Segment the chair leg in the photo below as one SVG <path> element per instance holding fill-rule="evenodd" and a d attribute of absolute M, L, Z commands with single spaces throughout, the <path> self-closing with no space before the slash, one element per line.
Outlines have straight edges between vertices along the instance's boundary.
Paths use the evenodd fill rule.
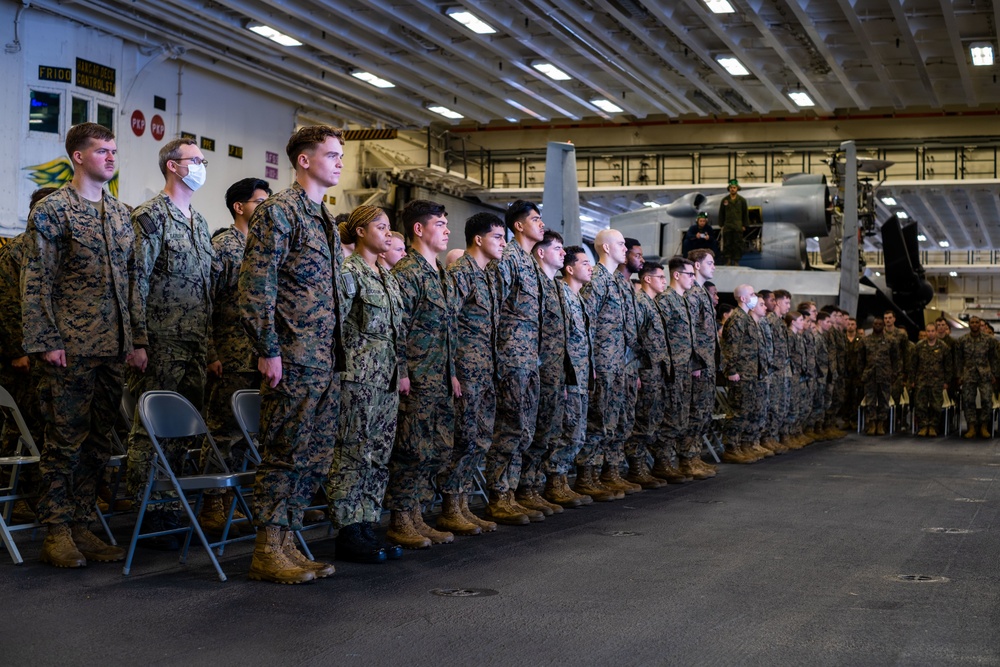
<path fill-rule="evenodd" d="M 15 565 L 19 565 L 23 564 L 23 560 L 14 542 L 13 537 L 2 515 L 0 515 L 0 535 Z"/>
<path fill-rule="evenodd" d="M 302 535 L 301 531 L 294 531 L 294 534 L 300 545 L 300 550 L 305 556 L 311 560 L 313 560 L 312 554 L 306 542 L 306 541 Z"/>
<path fill-rule="evenodd" d="M 109 542 L 113 546 L 117 546 L 117 543 L 108 525 L 106 518 L 95 502 L 96 515 Z M 114 498 L 112 496 L 112 502 L 114 502 Z"/>
<path fill-rule="evenodd" d="M 220 581 L 225 582 L 227 578 L 216 557 L 211 544 L 206 537 L 197 520 L 197 517 L 189 503 L 182 496 L 179 500 L 190 522 L 189 530 L 185 539 L 185 543 L 183 548 L 180 562 L 184 564 L 191 539 L 191 532 L 196 533 L 211 561 L 213 566 L 218 574 Z M 197 504 L 200 504 L 202 494 L 199 494 L 199 499 Z"/>

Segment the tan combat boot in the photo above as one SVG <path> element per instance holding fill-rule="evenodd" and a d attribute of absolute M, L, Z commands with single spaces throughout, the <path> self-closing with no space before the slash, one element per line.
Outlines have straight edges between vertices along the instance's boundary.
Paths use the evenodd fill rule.
<path fill-rule="evenodd" d="M 385 537 L 391 542 L 397 544 L 405 549 L 419 549 L 430 548 L 432 541 L 415 530 L 410 511 L 394 510 L 390 514 L 390 524 Z"/>
<path fill-rule="evenodd" d="M 562 476 L 556 475 L 550 475 L 547 479 L 543 495 L 546 500 L 566 508 L 576 508 L 581 506 L 582 502 L 579 495 L 574 493 L 566 486 L 565 488 L 560 482 Z"/>
<path fill-rule="evenodd" d="M 204 501 L 197 518 L 199 524 L 205 533 L 215 536 L 221 536 L 226 523 L 227 511 L 221 494 L 204 494 Z"/>
<path fill-rule="evenodd" d="M 772 437 L 769 437 L 762 442 L 761 446 L 773 452 L 777 455 L 786 453 L 789 450 L 776 439 Z"/>
<path fill-rule="evenodd" d="M 621 477 L 618 468 L 614 466 L 607 466 L 605 471 L 600 476 L 600 481 L 611 490 L 616 491 L 622 491 L 626 495 L 630 495 L 643 491 L 641 486 L 627 481 Z"/>
<path fill-rule="evenodd" d="M 691 458 L 687 459 L 681 459 L 679 462 L 679 468 L 682 474 L 691 478 L 699 481 L 710 478 L 712 476 L 703 471 L 694 463 L 694 459 Z"/>
<path fill-rule="evenodd" d="M 42 562 L 63 568 L 77 568 L 86 566 L 87 561 L 74 542 L 68 525 L 64 524 L 49 525 L 48 534 L 43 543 L 40 558 Z"/>
<path fill-rule="evenodd" d="M 88 561 L 103 562 L 115 562 L 124 560 L 127 552 L 121 547 L 108 544 L 99 538 L 84 524 L 77 524 L 72 527 L 71 536 L 79 551 Z"/>
<path fill-rule="evenodd" d="M 764 457 L 760 455 L 756 452 L 751 444 L 743 443 L 740 447 L 739 451 L 749 463 L 755 463 L 759 461 Z"/>
<path fill-rule="evenodd" d="M 490 492 L 489 499 L 486 509 L 486 515 L 498 524 L 517 526 L 530 524 L 530 517 L 512 504 L 512 495 L 507 492 L 500 493 L 496 492 Z"/>
<path fill-rule="evenodd" d="M 727 445 L 723 453 L 720 458 L 723 463 L 732 464 L 746 464 L 754 462 L 743 456 L 738 445 Z"/>
<path fill-rule="evenodd" d="M 282 534 L 282 550 L 285 557 L 294 565 L 314 574 L 315 578 L 325 578 L 335 574 L 335 567 L 333 564 L 310 560 L 296 547 L 294 533 L 283 529 Z"/>
<path fill-rule="evenodd" d="M 975 424 L 970 422 L 968 426 L 968 430 L 964 433 L 962 437 L 966 439 L 971 439 L 976 437 L 976 433 L 977 429 Z"/>
<path fill-rule="evenodd" d="M 935 426 L 928 426 L 927 429 L 926 435 L 929 437 L 938 437 L 938 433 Z"/>
<path fill-rule="evenodd" d="M 450 532 L 435 530 L 425 523 L 422 517 L 422 508 L 418 505 L 412 509 L 410 513 L 412 524 L 417 533 L 431 540 L 432 544 L 445 544 L 454 542 L 454 534 Z"/>
<path fill-rule="evenodd" d="M 991 434 L 989 429 L 986 424 L 980 424 L 979 430 L 979 434 L 981 438 L 990 438 Z"/>
<path fill-rule="evenodd" d="M 750 444 L 751 451 L 755 453 L 758 457 L 763 458 L 770 458 L 775 456 L 777 454 L 775 452 L 762 446 L 759 441 L 755 441 Z"/>
<path fill-rule="evenodd" d="M 473 513 L 469 506 L 468 493 L 462 493 L 460 497 L 460 510 L 466 520 L 480 528 L 482 532 L 493 532 L 497 530 L 497 524 L 493 522 L 482 519 Z"/>
<path fill-rule="evenodd" d="M 887 431 L 886 426 L 886 420 L 880 420 L 877 424 L 875 434 L 879 436 L 886 435 Z"/>
<path fill-rule="evenodd" d="M 565 473 L 557 476 L 557 482 L 565 494 L 578 499 L 582 505 L 591 505 L 594 501 L 592 497 L 588 495 L 578 493 L 571 488 L 568 482 L 568 477 Z"/>
<path fill-rule="evenodd" d="M 249 574 L 250 580 L 265 581 L 286 584 L 300 584 L 314 580 L 316 576 L 314 572 L 305 569 L 291 562 L 284 553 L 282 543 L 282 531 L 279 526 L 269 525 L 258 529 Z"/>
<path fill-rule="evenodd" d="M 447 531 L 459 535 L 468 536 L 482 534 L 482 528 L 467 519 L 461 511 L 461 500 L 459 494 L 442 494 L 442 510 L 436 522 L 436 528 L 442 531 Z"/>
<path fill-rule="evenodd" d="M 546 517 L 563 511 L 562 506 L 554 505 L 544 500 L 536 490 L 520 487 L 514 495 L 515 503 L 529 510 L 540 512 Z"/>
<path fill-rule="evenodd" d="M 663 480 L 670 484 L 681 484 L 693 481 L 693 477 L 686 475 L 677 467 L 673 466 L 668 459 L 658 458 L 654 461 L 654 466 L 651 472 L 653 476 Z"/>
<path fill-rule="evenodd" d="M 658 489 L 666 486 L 666 482 L 651 475 L 647 462 L 645 457 L 630 457 L 628 461 L 629 467 L 629 471 L 625 479 L 629 482 L 636 484 L 645 489 Z"/>
<path fill-rule="evenodd" d="M 595 466 L 578 466 L 576 479 L 573 488 L 575 492 L 589 496 L 593 501 L 600 502 L 609 502 L 617 499 L 616 494 L 612 491 L 602 485 L 595 483 Z"/>
<path fill-rule="evenodd" d="M 700 469 L 703 473 L 709 477 L 714 477 L 718 474 L 715 466 L 707 463 L 697 455 L 691 459 L 691 463 L 696 469 Z"/>

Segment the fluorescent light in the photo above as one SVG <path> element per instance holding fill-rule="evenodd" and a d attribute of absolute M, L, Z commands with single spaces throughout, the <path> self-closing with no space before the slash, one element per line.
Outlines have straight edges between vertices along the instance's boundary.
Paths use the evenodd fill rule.
<path fill-rule="evenodd" d="M 283 46 L 302 46 L 301 42 L 289 36 L 284 34 L 269 26 L 258 24 L 252 24 L 248 26 L 249 30 L 261 36 L 271 40 Z"/>
<path fill-rule="evenodd" d="M 994 52 L 992 44 L 986 43 L 975 43 L 971 45 L 970 50 L 973 66 L 990 66 L 994 64 Z"/>
<path fill-rule="evenodd" d="M 538 120 L 543 121 L 548 119 L 530 109 L 522 105 L 516 101 L 511 99 L 505 99 L 506 103 L 524 113 Z"/>
<path fill-rule="evenodd" d="M 661 206 L 659 203 L 652 201 L 643 202 L 643 205 L 650 208 L 658 208 Z"/>
<path fill-rule="evenodd" d="M 881 198 L 881 200 L 885 205 L 889 206 L 893 206 L 897 205 L 897 201 L 892 197 L 888 196 L 886 197 Z"/>
<path fill-rule="evenodd" d="M 938 244 L 941 248 L 948 248 L 950 247 L 950 243 L 948 241 L 944 240 L 943 241 L 939 241 Z"/>
<path fill-rule="evenodd" d="M 787 94 L 798 107 L 810 107 L 815 106 L 815 103 L 807 93 L 800 91 L 794 91 Z"/>
<path fill-rule="evenodd" d="M 556 81 L 561 81 L 570 80 L 571 78 L 568 74 L 550 63 L 543 61 L 536 61 L 531 64 L 532 67 L 541 73 Z"/>
<path fill-rule="evenodd" d="M 391 88 L 396 86 L 391 82 L 365 71 L 358 70 L 351 72 L 352 76 L 369 84 L 378 88 Z"/>
<path fill-rule="evenodd" d="M 717 56 L 716 59 L 719 64 L 730 74 L 734 76 L 746 76 L 751 73 L 745 67 L 740 60 L 732 56 Z"/>
<path fill-rule="evenodd" d="M 705 0 L 706 5 L 712 12 L 717 14 L 734 13 L 735 11 L 731 4 L 726 0 Z"/>
<path fill-rule="evenodd" d="M 876 277 L 880 277 L 881 275 L 881 273 L 877 271 L 876 270 L 875 275 Z"/>
<path fill-rule="evenodd" d="M 504 119 L 508 121 L 508 122 L 516 124 L 516 123 L 520 122 L 519 119 L 512 117 L 507 117 Z"/>
<path fill-rule="evenodd" d="M 590 103 L 599 108 L 609 113 L 619 113 L 623 112 L 623 109 L 607 99 L 600 98 L 590 100 Z"/>
<path fill-rule="evenodd" d="M 491 26 L 472 13 L 460 7 L 454 7 L 446 9 L 445 13 L 454 20 L 478 34 L 492 34 L 498 32 Z"/>
<path fill-rule="evenodd" d="M 446 107 L 438 105 L 427 106 L 428 110 L 450 119 L 461 119 L 465 116 Z"/>
<path fill-rule="evenodd" d="M 948 273 L 950 277 L 958 277 L 958 272 L 954 271 L 952 271 Z"/>
<path fill-rule="evenodd" d="M 908 214 L 904 211 L 899 211 L 895 212 L 895 214 L 898 219 L 907 219 L 909 218 Z"/>
<path fill-rule="evenodd" d="M 594 218 L 591 217 L 586 215 L 580 215 L 579 220 L 582 222 L 594 222 Z"/>
<path fill-rule="evenodd" d="M 927 241 L 927 237 L 923 234 L 918 234 L 917 237 L 918 242 L 925 242 Z"/>

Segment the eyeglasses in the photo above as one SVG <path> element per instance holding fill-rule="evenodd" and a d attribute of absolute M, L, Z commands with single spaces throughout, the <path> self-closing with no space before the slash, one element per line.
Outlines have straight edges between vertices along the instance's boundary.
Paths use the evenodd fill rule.
<path fill-rule="evenodd" d="M 685 275 L 694 276 L 697 274 L 694 272 L 686 272 L 680 271 L 682 272 L 677 272 L 681 275 Z"/>
<path fill-rule="evenodd" d="M 261 204 L 265 202 L 267 198 L 258 198 L 256 199 L 243 201 L 242 203 L 250 203 Z"/>
<path fill-rule="evenodd" d="M 191 160 L 193 164 L 198 165 L 208 165 L 208 160 L 198 157 L 187 157 L 183 158 L 178 158 L 171 161 L 178 162 L 182 162 L 185 160 Z"/>

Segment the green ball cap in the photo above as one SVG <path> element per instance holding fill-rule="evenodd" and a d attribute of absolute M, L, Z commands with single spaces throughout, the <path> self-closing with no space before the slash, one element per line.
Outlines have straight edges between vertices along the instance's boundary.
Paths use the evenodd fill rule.
<path fill-rule="evenodd" d="M 730 186 L 734 186 L 738 188 L 740 187 L 737 179 L 731 179 L 728 185 Z"/>
<path fill-rule="evenodd" d="M 697 219 L 708 218 L 708 216 L 707 212 L 699 212 L 696 217 Z"/>

